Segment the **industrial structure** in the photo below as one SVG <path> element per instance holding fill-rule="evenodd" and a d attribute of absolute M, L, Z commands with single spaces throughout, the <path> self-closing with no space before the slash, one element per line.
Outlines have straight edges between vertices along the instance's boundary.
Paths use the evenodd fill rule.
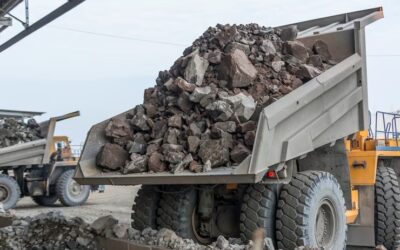
<path fill-rule="evenodd" d="M 35 32 L 56 19 L 61 16 L 68 12 L 80 4 L 84 2 L 84 0 L 67 0 L 67 1 L 38 20 L 31 22 L 30 15 L 29 0 L 0 0 L 0 34 L 6 30 L 16 26 L 19 24 L 23 27 L 22 31 L 13 36 L 5 41 L 0 41 L 0 53 L 7 49 L 31 34 Z M 24 4 L 25 12 L 23 19 L 12 14 L 11 15 L 11 11 L 21 4 Z"/>

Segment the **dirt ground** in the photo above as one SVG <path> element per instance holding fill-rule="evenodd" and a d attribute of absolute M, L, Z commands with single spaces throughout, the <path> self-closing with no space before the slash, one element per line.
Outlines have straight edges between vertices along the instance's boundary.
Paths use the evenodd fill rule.
<path fill-rule="evenodd" d="M 46 213 L 52 211 L 62 211 L 66 217 L 71 217 L 80 216 L 88 222 L 91 222 L 101 216 L 108 215 L 112 215 L 122 223 L 126 224 L 130 224 L 131 210 L 134 198 L 140 186 L 106 186 L 106 189 L 104 193 L 95 192 L 91 194 L 86 204 L 79 207 L 63 207 L 59 201 L 52 207 L 42 207 L 33 202 L 30 197 L 25 197 L 19 201 L 15 210 L 17 216 L 33 216 L 42 213 Z"/>

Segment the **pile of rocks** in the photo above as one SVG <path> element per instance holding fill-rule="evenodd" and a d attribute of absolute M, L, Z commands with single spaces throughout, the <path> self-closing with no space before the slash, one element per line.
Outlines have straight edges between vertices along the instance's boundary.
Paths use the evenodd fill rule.
<path fill-rule="evenodd" d="M 0 229 L 0 249 L 84 249 L 96 249 L 95 233 L 92 230 L 89 224 L 85 223 L 81 218 L 66 219 L 61 213 L 51 212 L 52 213 L 42 214 L 32 218 L 30 217 L 18 218 L 14 220 L 12 226 L 7 227 Z"/>
<path fill-rule="evenodd" d="M 26 142 L 37 140 L 41 138 L 41 130 L 39 125 L 35 119 L 30 119 L 26 122 L 12 118 L 6 118 L 4 119 L 0 119 L 0 148 L 6 147 Z"/>
<path fill-rule="evenodd" d="M 55 212 L 51 212 L 33 217 L 18 218 L 14 220 L 13 225 L 0 229 L 0 249 L 38 249 L 36 250 L 47 249 L 104 249 L 98 238 L 116 238 L 122 240 L 128 240 L 137 244 L 157 246 L 168 249 L 187 250 L 247 250 L 256 249 L 251 241 L 247 246 L 239 239 L 230 239 L 228 240 L 221 236 L 215 242 L 208 246 L 201 245 L 187 239 L 183 239 L 178 236 L 172 231 L 168 229 L 153 230 L 149 228 L 140 231 L 130 228 L 126 225 L 118 223 L 118 220 L 111 216 L 105 216 L 99 218 L 91 224 L 87 224 L 83 219 L 77 217 L 70 219 L 65 218 L 61 213 Z M 268 249 L 265 245 L 257 250 Z"/>
<path fill-rule="evenodd" d="M 256 24 L 247 25 L 219 25 L 210 28 L 188 48 L 169 70 L 160 72 L 156 86 L 145 90 L 143 104 L 137 106 L 125 116 L 111 119 L 104 132 L 109 140 L 98 154 L 97 163 L 104 171 L 120 171 L 125 174 L 129 173 L 169 171 L 175 173 L 188 169 L 194 172 L 204 172 L 216 167 L 237 165 L 251 153 L 255 138 L 260 111 L 265 107 L 323 72 L 335 64 L 329 51 L 327 44 L 319 40 L 310 48 L 296 40 L 297 28 L 293 26 L 282 30 L 263 27 Z"/>

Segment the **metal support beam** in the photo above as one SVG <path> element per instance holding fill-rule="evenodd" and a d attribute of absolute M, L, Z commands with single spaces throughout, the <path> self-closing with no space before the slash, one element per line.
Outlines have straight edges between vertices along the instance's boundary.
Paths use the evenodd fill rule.
<path fill-rule="evenodd" d="M 68 0 L 68 1 L 50 13 L 44 17 L 40 19 L 31 25 L 30 26 L 26 26 L 25 30 L 22 31 L 4 43 L 0 45 L 0 53 L 9 48 L 29 35 L 33 33 L 46 25 L 50 23 L 59 17 L 63 15 L 79 5 L 80 4 L 84 2 L 86 0 Z M 29 19 L 26 20 L 29 21 Z"/>

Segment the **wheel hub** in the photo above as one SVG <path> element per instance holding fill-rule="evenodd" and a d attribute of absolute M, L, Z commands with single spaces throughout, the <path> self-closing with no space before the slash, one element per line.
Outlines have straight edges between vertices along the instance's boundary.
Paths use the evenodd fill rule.
<path fill-rule="evenodd" d="M 73 196 L 79 196 L 81 194 L 82 190 L 83 189 L 81 185 L 79 185 L 76 181 L 72 180 L 71 180 L 69 184 L 69 189 L 68 187 L 69 193 Z"/>
<path fill-rule="evenodd" d="M 6 200 L 8 196 L 9 192 L 8 193 L 8 189 L 3 186 L 0 186 L 0 202 L 2 202 Z"/>
<path fill-rule="evenodd" d="M 331 202 L 327 199 L 322 201 L 318 209 L 315 224 L 315 234 L 316 240 L 318 247 L 327 249 L 334 244 L 334 238 L 336 230 L 336 212 Z"/>
<path fill-rule="evenodd" d="M 200 221 L 197 211 L 197 207 L 193 210 L 192 217 L 192 229 L 195 236 L 198 242 L 202 244 L 210 244 L 212 241 L 212 239 L 210 235 L 209 234 L 210 230 L 209 225 L 210 227 L 209 222 L 204 222 Z"/>

